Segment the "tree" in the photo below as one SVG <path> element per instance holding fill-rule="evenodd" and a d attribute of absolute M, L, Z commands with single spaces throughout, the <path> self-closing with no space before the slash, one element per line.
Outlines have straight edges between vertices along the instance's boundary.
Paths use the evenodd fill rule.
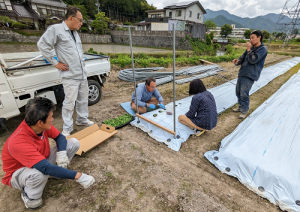
<path fill-rule="evenodd" d="M 227 38 L 228 35 L 232 33 L 232 27 L 228 24 L 224 24 L 226 25 L 221 26 L 221 30 L 220 35 L 223 37 Z"/>
<path fill-rule="evenodd" d="M 105 12 L 101 12 L 95 15 L 96 19 L 97 20 L 94 20 L 91 24 L 91 25 L 94 29 L 94 31 L 100 34 L 104 34 L 104 30 L 108 30 L 108 24 L 109 18 L 105 17 Z"/>
<path fill-rule="evenodd" d="M 275 35 L 276 38 L 282 37 L 283 33 L 284 32 L 280 32 L 276 33 L 276 37 Z"/>
<path fill-rule="evenodd" d="M 87 10 L 84 5 L 72 5 L 78 7 L 80 9 L 83 19 L 87 21 L 89 17 L 87 11 Z"/>
<path fill-rule="evenodd" d="M 281 37 L 283 41 L 286 37 L 288 35 L 286 33 L 282 33 L 282 36 Z"/>
<path fill-rule="evenodd" d="M 206 34 L 205 37 L 206 41 L 206 45 L 208 45 L 208 46 L 212 45 L 212 41 L 210 35 Z"/>
<path fill-rule="evenodd" d="M 217 26 L 213 20 L 207 20 L 203 23 L 206 25 L 206 31 L 207 31 L 211 30 L 216 29 Z"/>
<path fill-rule="evenodd" d="M 13 22 L 9 17 L 5 16 L 0 16 L 0 23 L 13 23 Z"/>
<path fill-rule="evenodd" d="M 291 34 L 292 34 L 295 39 L 296 35 L 300 34 L 299 33 L 299 29 L 298 28 L 294 28 L 294 29 Z"/>
<path fill-rule="evenodd" d="M 214 37 L 214 32 L 210 32 L 209 35 L 211 39 L 212 41 Z"/>
<path fill-rule="evenodd" d="M 272 34 L 275 39 L 277 36 L 277 32 L 275 30 Z"/>
<path fill-rule="evenodd" d="M 262 31 L 263 39 L 269 39 L 270 37 L 270 33 L 268 31 L 264 30 Z"/>
<path fill-rule="evenodd" d="M 246 39 L 250 39 L 251 30 L 249 29 L 244 32 L 244 36 Z"/>

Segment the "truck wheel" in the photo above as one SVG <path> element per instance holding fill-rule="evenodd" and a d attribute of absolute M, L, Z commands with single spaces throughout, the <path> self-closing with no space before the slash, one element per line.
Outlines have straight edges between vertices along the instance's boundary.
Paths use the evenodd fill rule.
<path fill-rule="evenodd" d="M 88 98 L 88 104 L 89 106 L 98 103 L 101 97 L 102 93 L 102 88 L 101 86 L 97 81 L 93 80 L 88 80 L 88 87 L 89 91 Z"/>

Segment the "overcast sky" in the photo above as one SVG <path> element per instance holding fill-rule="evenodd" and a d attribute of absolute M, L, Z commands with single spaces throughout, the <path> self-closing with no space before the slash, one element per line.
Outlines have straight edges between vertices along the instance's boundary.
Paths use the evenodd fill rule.
<path fill-rule="evenodd" d="M 227 11 L 232 14 L 242 17 L 248 17 L 253 18 L 261 15 L 265 15 L 269 13 L 273 13 L 280 14 L 284 5 L 287 0 L 200 0 L 200 2 L 205 9 L 210 9 L 214 11 L 222 10 L 222 9 Z M 147 0 L 148 4 L 152 4 L 159 9 L 161 9 L 166 6 L 173 3 L 180 2 L 186 2 L 190 0 Z M 295 4 L 298 0 L 291 0 L 291 5 Z"/>

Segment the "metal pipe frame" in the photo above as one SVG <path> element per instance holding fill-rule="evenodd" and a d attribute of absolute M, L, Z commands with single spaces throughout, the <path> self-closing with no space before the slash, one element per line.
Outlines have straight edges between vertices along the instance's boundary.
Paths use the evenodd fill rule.
<path fill-rule="evenodd" d="M 135 102 L 137 110 L 137 114 L 139 114 L 138 104 L 137 99 L 136 84 L 135 76 L 134 63 L 133 55 L 132 42 L 131 29 L 132 28 L 128 27 L 129 33 L 130 46 L 131 54 L 132 65 L 133 77 L 134 84 L 135 96 Z M 139 121 L 139 116 L 138 118 L 138 123 Z"/>
<path fill-rule="evenodd" d="M 174 132 L 175 132 L 174 139 L 176 139 L 176 112 L 175 107 L 176 95 L 175 78 L 175 71 L 176 67 L 175 69 L 176 64 L 175 49 L 175 25 L 173 22 L 173 110 Z"/>

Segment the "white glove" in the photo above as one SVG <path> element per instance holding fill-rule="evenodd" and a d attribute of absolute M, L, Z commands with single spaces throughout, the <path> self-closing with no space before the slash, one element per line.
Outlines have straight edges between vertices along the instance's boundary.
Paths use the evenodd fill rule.
<path fill-rule="evenodd" d="M 68 158 L 67 155 L 67 151 L 60 151 L 56 153 L 56 160 L 57 166 L 64 167 L 62 168 L 67 168 L 68 164 L 70 163 Z"/>
<path fill-rule="evenodd" d="M 86 174 L 82 173 L 81 177 L 77 180 L 75 181 L 81 184 L 84 188 L 87 188 L 92 185 L 95 181 L 94 177 Z"/>

